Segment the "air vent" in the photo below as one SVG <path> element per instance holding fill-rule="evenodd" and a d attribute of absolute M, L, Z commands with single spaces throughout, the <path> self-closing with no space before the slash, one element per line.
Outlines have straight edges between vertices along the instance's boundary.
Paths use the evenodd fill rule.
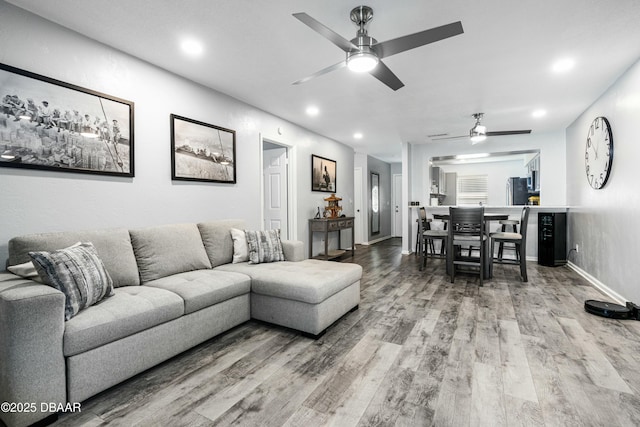
<path fill-rule="evenodd" d="M 441 137 L 449 135 L 448 133 L 439 133 L 441 134 L 438 134 L 426 135 L 430 138 Z"/>

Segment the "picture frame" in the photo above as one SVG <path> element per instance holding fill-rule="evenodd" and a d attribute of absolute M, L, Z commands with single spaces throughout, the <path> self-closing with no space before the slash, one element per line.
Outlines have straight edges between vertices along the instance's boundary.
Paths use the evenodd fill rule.
<path fill-rule="evenodd" d="M 177 115 L 171 113 L 170 118 L 171 126 L 171 166 L 172 180 L 208 182 L 236 184 L 236 134 L 235 130 L 228 129 Z"/>
<path fill-rule="evenodd" d="M 332 193 L 336 193 L 337 189 L 336 180 L 336 161 L 312 154 L 312 191 Z"/>
<path fill-rule="evenodd" d="M 133 102 L 51 78 L 4 64 L 0 64 L 0 167 L 19 168 L 125 177 L 134 177 L 134 106 Z"/>

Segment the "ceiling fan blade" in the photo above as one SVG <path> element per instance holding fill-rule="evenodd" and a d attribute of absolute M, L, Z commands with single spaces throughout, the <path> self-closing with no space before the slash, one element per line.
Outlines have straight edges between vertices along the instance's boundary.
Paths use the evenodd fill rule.
<path fill-rule="evenodd" d="M 381 61 L 379 61 L 375 68 L 369 72 L 369 73 L 375 77 L 390 88 L 395 91 L 403 87 L 404 85 L 394 73 Z"/>
<path fill-rule="evenodd" d="M 337 70 L 346 66 L 346 61 L 342 61 L 331 66 L 325 68 L 311 75 L 298 80 L 292 83 L 294 85 L 302 84 L 310 80 L 328 73 Z"/>
<path fill-rule="evenodd" d="M 347 53 L 353 50 L 359 50 L 357 46 L 324 25 L 307 14 L 303 12 L 301 13 L 294 13 L 293 16 L 327 39 Z"/>
<path fill-rule="evenodd" d="M 513 130 L 511 131 L 496 131 L 486 132 L 486 136 L 502 136 L 509 135 L 526 134 L 530 134 L 532 130 Z"/>
<path fill-rule="evenodd" d="M 465 138 L 469 138 L 469 136 L 467 133 L 466 135 L 452 136 L 446 137 L 432 138 L 433 141 L 443 140 L 458 139 Z"/>
<path fill-rule="evenodd" d="M 379 43 L 374 46 L 376 52 L 380 58 L 383 58 L 415 48 L 451 37 L 464 33 L 461 22 L 458 21 L 453 23 L 433 28 L 420 32 Z"/>

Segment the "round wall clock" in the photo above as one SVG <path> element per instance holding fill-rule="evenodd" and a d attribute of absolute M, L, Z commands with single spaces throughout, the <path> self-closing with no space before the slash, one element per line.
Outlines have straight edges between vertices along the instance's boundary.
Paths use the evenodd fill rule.
<path fill-rule="evenodd" d="M 585 170 L 587 179 L 592 188 L 596 189 L 600 189 L 604 187 L 610 175 L 613 159 L 613 140 L 611 127 L 608 121 L 605 117 L 596 117 L 590 126 L 587 138 L 585 150 Z"/>

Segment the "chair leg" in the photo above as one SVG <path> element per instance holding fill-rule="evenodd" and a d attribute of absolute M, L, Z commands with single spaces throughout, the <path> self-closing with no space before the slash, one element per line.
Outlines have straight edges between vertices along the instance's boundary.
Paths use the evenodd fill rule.
<path fill-rule="evenodd" d="M 503 258 L 503 255 L 504 243 L 502 242 L 499 243 L 498 258 L 501 262 Z M 501 228 L 501 232 L 505 232 L 506 230 L 506 226 L 504 223 Z"/>
<path fill-rule="evenodd" d="M 489 272 L 489 276 L 492 277 L 493 277 L 493 259 L 494 247 L 495 243 L 494 239 L 490 239 L 490 247 Z"/>
<path fill-rule="evenodd" d="M 484 272 L 485 251 L 485 247 L 486 243 L 485 242 L 481 240 L 480 245 L 480 275 L 479 286 L 481 287 L 483 286 Z"/>
<path fill-rule="evenodd" d="M 527 272 L 526 267 L 526 248 L 524 245 L 518 244 L 517 247 L 517 252 L 519 253 L 520 257 L 520 271 L 523 282 L 528 282 Z"/>
<path fill-rule="evenodd" d="M 448 244 L 447 247 L 447 262 L 449 267 L 451 283 L 454 283 L 455 277 L 455 266 L 454 261 L 455 253 L 454 248 L 452 244 Z"/>

